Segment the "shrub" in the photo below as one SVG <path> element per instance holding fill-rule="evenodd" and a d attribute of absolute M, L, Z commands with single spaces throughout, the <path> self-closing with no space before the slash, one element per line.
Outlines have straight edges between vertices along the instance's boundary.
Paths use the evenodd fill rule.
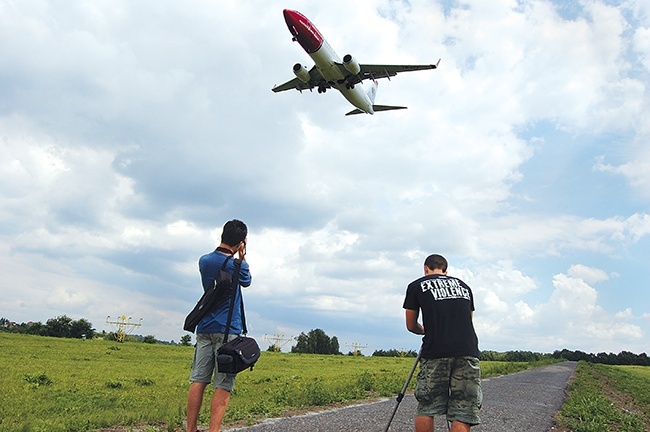
<path fill-rule="evenodd" d="M 25 381 L 26 381 L 35 387 L 46 386 L 50 385 L 52 382 L 50 378 L 44 373 L 38 375 L 34 375 L 26 374 L 24 376 Z"/>

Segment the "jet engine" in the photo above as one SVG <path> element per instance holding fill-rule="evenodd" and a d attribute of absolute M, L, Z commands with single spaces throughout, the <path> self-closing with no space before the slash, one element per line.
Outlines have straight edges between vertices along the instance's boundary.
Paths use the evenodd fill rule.
<path fill-rule="evenodd" d="M 356 75 L 360 73 L 360 67 L 358 63 L 355 58 L 351 55 L 350 54 L 346 54 L 343 58 L 343 64 L 346 70 L 351 73 L 351 74 Z"/>
<path fill-rule="evenodd" d="M 300 64 L 301 63 L 296 63 L 293 67 L 293 71 L 296 76 L 304 83 L 305 83 L 309 82 L 310 78 L 309 72 L 305 66 Z"/>

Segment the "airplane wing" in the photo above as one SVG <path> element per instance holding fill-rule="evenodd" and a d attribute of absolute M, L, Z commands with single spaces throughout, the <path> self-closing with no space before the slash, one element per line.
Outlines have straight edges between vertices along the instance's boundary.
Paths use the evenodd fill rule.
<path fill-rule="evenodd" d="M 351 84 L 357 84 L 367 79 L 389 78 L 403 72 L 436 69 L 440 63 L 440 59 L 436 64 L 424 65 L 369 65 L 361 64 L 359 74 L 353 75 L 348 71 L 342 63 L 335 63 L 346 78 L 347 82 Z M 315 65 L 309 71 L 309 81 L 304 82 L 297 77 L 283 84 L 277 85 L 272 88 L 272 92 L 280 92 L 295 89 L 302 92 L 304 90 L 311 90 L 316 87 L 323 90 L 333 87 L 323 77 Z"/>
<path fill-rule="evenodd" d="M 397 75 L 398 73 L 403 72 L 425 70 L 436 69 L 440 63 L 440 59 L 436 64 L 424 65 L 373 65 L 361 64 L 359 75 L 352 77 L 348 71 L 347 71 L 342 63 L 337 63 L 342 72 L 347 76 L 349 81 L 353 81 L 353 84 L 359 83 L 366 79 L 370 79 L 389 78 Z"/>
<path fill-rule="evenodd" d="M 317 66 L 313 66 L 309 72 L 310 77 L 308 82 L 304 82 L 297 77 L 289 81 L 279 85 L 274 86 L 272 89 L 273 92 L 280 92 L 295 89 L 301 92 L 304 90 L 311 90 L 315 87 L 323 89 L 331 88 L 331 85 L 326 82 L 316 67 Z"/>

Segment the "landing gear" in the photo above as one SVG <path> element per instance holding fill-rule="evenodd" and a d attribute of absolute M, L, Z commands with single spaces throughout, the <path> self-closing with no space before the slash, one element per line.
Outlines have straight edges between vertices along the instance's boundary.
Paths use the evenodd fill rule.
<path fill-rule="evenodd" d="M 318 88 L 318 92 L 319 94 L 324 93 L 326 92 L 327 88 L 328 87 L 323 86 L 319 86 Z"/>

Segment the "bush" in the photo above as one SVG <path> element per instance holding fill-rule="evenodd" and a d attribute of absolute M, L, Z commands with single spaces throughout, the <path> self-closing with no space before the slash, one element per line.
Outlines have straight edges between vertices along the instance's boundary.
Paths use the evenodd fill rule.
<path fill-rule="evenodd" d="M 52 382 L 50 378 L 44 373 L 37 375 L 24 374 L 24 380 L 31 384 L 35 387 L 46 386 L 50 385 Z"/>

